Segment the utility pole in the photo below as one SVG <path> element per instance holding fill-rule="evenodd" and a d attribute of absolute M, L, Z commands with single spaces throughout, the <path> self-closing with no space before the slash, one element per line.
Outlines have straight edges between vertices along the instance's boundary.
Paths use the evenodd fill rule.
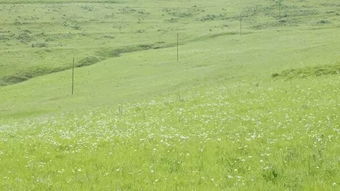
<path fill-rule="evenodd" d="M 179 34 L 177 31 L 177 62 L 179 62 Z"/>
<path fill-rule="evenodd" d="M 281 18 L 281 11 L 282 1 L 279 1 L 278 3 L 279 15 L 278 16 L 280 20 Z"/>
<path fill-rule="evenodd" d="M 276 16 L 280 19 L 281 19 L 281 15 L 283 3 L 283 0 L 274 0 L 275 3 L 278 9 L 278 16 Z"/>
<path fill-rule="evenodd" d="M 240 13 L 239 22 L 239 28 L 240 26 L 239 30 L 239 34 L 242 35 L 242 13 Z"/>
<path fill-rule="evenodd" d="M 74 78 L 75 64 L 75 60 L 73 56 L 73 59 L 72 72 L 72 91 L 71 89 L 72 95 L 74 95 Z"/>

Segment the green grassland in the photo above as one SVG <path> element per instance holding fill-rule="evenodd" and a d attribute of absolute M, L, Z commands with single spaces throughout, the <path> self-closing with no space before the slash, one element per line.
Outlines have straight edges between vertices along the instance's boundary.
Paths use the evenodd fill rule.
<path fill-rule="evenodd" d="M 340 180 L 340 3 L 336 0 L 321 1 L 313 0 L 291 1 L 253 0 L 233 1 L 213 0 L 168 1 L 136 0 L 79 0 L 75 1 L 57 0 L 0 0 L 0 190 L 339 190 Z M 71 96 L 71 69 L 75 57 L 75 94 Z M 179 62 L 176 56 L 177 32 L 179 36 Z"/>

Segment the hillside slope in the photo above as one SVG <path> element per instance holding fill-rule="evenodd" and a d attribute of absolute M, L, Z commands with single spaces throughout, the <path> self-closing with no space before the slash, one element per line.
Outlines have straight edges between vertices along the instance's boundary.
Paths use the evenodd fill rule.
<path fill-rule="evenodd" d="M 339 190 L 340 168 L 339 164 L 340 148 L 340 27 L 340 5 L 337 0 L 321 1 L 313 0 L 295 1 L 245 0 L 241 2 L 216 0 L 212 1 L 173 1 L 129 0 L 125 1 L 93 0 L 66 1 L 62 0 L 0 0 L 0 190 Z M 72 60 L 75 56 L 75 93 L 71 95 Z M 177 32 L 179 36 L 179 60 L 177 60 Z"/>

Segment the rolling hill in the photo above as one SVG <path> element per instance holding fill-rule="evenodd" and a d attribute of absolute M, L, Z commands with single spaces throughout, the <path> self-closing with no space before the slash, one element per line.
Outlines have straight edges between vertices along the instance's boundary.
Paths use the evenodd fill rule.
<path fill-rule="evenodd" d="M 0 0 L 0 190 L 335 190 L 339 189 L 340 115 L 340 3 L 335 0 L 325 1 L 308 0 L 298 1 L 245 0 L 241 2 L 216 0 L 163 1 L 139 0 L 82 0 L 76 1 L 54 0 Z M 71 83 L 73 59 L 75 59 L 75 94 L 71 95 Z"/>

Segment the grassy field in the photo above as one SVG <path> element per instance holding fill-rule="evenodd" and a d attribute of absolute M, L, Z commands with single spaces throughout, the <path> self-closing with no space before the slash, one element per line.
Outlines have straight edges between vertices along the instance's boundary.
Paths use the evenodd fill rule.
<path fill-rule="evenodd" d="M 0 190 L 340 190 L 340 3 L 336 0 L 321 1 L 313 0 L 296 1 L 244 0 L 240 2 L 217 0 L 164 1 L 138 0 L 80 0 L 76 1 L 56 0 L 0 0 Z M 75 94 L 71 96 L 71 69 L 75 57 Z M 177 34 L 179 34 L 179 62 L 177 58 Z"/>

